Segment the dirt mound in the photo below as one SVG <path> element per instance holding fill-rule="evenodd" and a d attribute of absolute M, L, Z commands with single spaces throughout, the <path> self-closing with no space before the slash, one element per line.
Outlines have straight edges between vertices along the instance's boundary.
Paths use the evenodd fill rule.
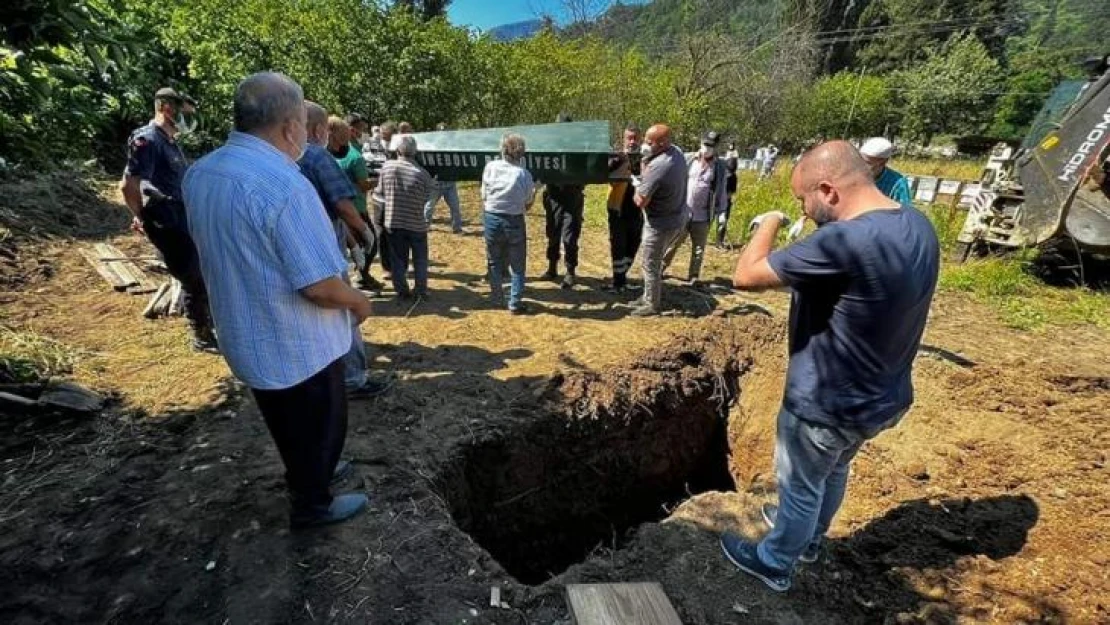
<path fill-rule="evenodd" d="M 97 239 L 125 230 L 129 219 L 125 209 L 106 200 L 105 196 L 111 192 L 110 182 L 90 182 L 87 177 L 69 172 L 56 172 L 20 177 L 10 174 L 0 176 L 0 288 L 11 289 L 50 278 L 54 273 L 54 267 L 35 252 L 34 243 L 51 239 Z"/>

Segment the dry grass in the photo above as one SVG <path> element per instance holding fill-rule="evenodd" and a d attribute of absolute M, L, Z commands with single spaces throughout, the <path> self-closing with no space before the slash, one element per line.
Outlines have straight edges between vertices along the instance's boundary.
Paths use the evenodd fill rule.
<path fill-rule="evenodd" d="M 975 181 L 980 179 L 986 160 L 962 158 L 958 159 L 934 159 L 903 157 L 897 157 L 891 161 L 890 166 L 894 169 L 908 175 L 921 176 L 933 176 L 948 179 L 957 179 L 967 181 Z"/>
<path fill-rule="evenodd" d="M 229 372 L 221 358 L 193 353 L 188 346 L 186 325 L 182 319 L 149 321 L 140 316 L 148 297 L 113 292 L 75 250 L 105 239 L 132 256 L 153 254 L 153 249 L 144 239 L 127 231 L 129 219 L 111 182 L 84 180 L 59 174 L 26 179 L 0 179 L 0 235 L 6 252 L 16 259 L 3 267 L 4 283 L 20 290 L 0 292 L 0 376 L 6 368 L 11 379 L 32 380 L 63 374 L 93 389 L 121 392 L 125 408 L 152 415 L 209 405 L 225 396 Z M 27 267 L 50 270 L 20 274 Z"/>
<path fill-rule="evenodd" d="M 442 221 L 447 209 L 441 205 L 431 239 L 433 301 L 429 304 L 399 307 L 387 298 L 375 301 L 376 315 L 362 327 L 378 367 L 389 367 L 390 349 L 414 350 L 429 361 L 461 359 L 460 352 L 479 359 L 481 372 L 502 378 L 546 375 L 557 369 L 608 364 L 693 322 L 689 317 L 630 321 L 613 308 L 622 300 L 599 294 L 590 283 L 569 293 L 535 279 L 544 264 L 542 207 L 537 203 L 528 214 L 529 270 L 528 296 L 539 303 L 541 313 L 520 319 L 486 307 L 485 261 L 476 184 L 462 184 L 460 189 L 468 233 L 460 238 L 445 232 Z M 92 388 L 119 392 L 125 407 L 151 415 L 208 406 L 226 396 L 230 373 L 221 357 L 193 353 L 188 346 L 186 325 L 182 319 L 145 320 L 140 314 L 147 297 L 112 292 L 73 249 L 101 238 L 86 235 L 84 239 L 66 238 L 21 243 L 21 256 L 49 264 L 53 274 L 21 285 L 18 291 L 0 292 L 0 323 L 9 330 L 0 337 L 0 357 L 16 363 L 19 377 L 66 375 Z M 1019 288 L 998 295 L 991 291 L 1005 287 L 998 275 L 1016 277 L 1008 260 L 988 265 L 976 264 L 945 270 L 945 290 L 965 292 L 994 307 L 1003 321 L 1020 328 L 1043 328 L 1090 323 L 1104 325 L 1110 305 L 1110 296 L 1045 287 L 1023 273 L 1017 277 Z M 730 226 L 731 241 L 742 242 L 745 223 L 756 213 L 778 207 L 798 212 L 788 189 L 788 166 L 761 182 L 749 173 L 742 176 Z M 587 187 L 586 228 L 582 236 L 580 274 L 599 283 L 610 274 L 604 202 L 607 185 Z M 96 210 L 112 207 L 118 213 L 102 228 L 114 234 L 106 239 L 131 256 L 153 253 L 145 239 L 127 232 L 123 210 L 110 195 Z M 736 252 L 709 249 L 702 276 L 724 280 L 731 272 Z M 770 295 L 755 298 L 716 294 L 724 308 L 748 301 L 782 313 L 787 299 Z M 713 304 L 710 296 L 676 288 L 669 291 L 689 300 Z M 688 259 L 688 248 L 681 250 L 675 263 L 682 274 Z M 936 214 L 938 229 L 952 225 Z M 467 360 L 460 369 L 475 371 L 472 360 Z M 78 214 L 80 207 L 63 207 Z"/>

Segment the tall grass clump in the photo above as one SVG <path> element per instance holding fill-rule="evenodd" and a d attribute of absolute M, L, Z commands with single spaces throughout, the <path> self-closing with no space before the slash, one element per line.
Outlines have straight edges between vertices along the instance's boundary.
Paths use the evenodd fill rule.
<path fill-rule="evenodd" d="M 32 332 L 18 331 L 0 325 L 0 382 L 19 383 L 35 382 L 71 373 L 76 360 L 76 354 L 72 349 L 52 339 Z"/>

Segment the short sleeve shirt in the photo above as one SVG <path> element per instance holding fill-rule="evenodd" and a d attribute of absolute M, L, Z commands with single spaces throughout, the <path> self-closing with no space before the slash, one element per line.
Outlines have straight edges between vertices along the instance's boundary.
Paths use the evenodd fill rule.
<path fill-rule="evenodd" d="M 885 194 L 892 199 L 900 204 L 906 205 L 912 203 L 908 181 L 901 173 L 889 168 L 884 168 L 883 172 L 876 181 L 876 186 Z"/>
<path fill-rule="evenodd" d="M 128 155 L 124 175 L 141 178 L 143 187 L 152 187 L 164 196 L 180 200 L 182 180 L 188 165 L 184 154 L 179 145 L 153 122 L 133 132 L 128 141 Z"/>
<path fill-rule="evenodd" d="M 931 222 L 916 209 L 905 205 L 900 209 L 875 210 L 850 220 L 828 223 L 803 240 L 771 254 L 768 261 L 779 278 L 794 290 L 789 323 L 789 361 L 783 408 L 806 420 L 867 433 L 908 408 L 912 402 L 911 367 L 922 336 L 938 276 L 940 248 Z"/>
<path fill-rule="evenodd" d="M 503 160 L 497 159 L 486 164 L 483 172 L 480 190 L 485 212 L 507 215 L 523 215 L 528 204 L 534 199 L 535 185 L 530 172 L 523 168 Z"/>
<path fill-rule="evenodd" d="M 366 195 L 358 184 L 368 179 L 368 171 L 365 160 L 359 150 L 348 144 L 346 153 L 341 157 L 334 157 L 337 163 L 347 176 L 352 185 L 355 195 L 353 201 L 356 208 L 361 215 L 367 215 L 367 204 Z"/>
<path fill-rule="evenodd" d="M 685 156 L 677 147 L 672 146 L 667 150 L 644 160 L 644 171 L 642 181 L 636 192 L 650 200 L 644 212 L 648 222 L 653 227 L 663 229 L 681 228 L 686 219 L 688 210 L 686 202 L 687 186 L 687 168 Z"/>
<path fill-rule="evenodd" d="M 352 336 L 351 318 L 346 310 L 321 308 L 299 292 L 309 285 L 343 274 L 347 265 L 336 243 L 333 227 L 326 218 L 317 192 L 288 157 L 258 137 L 233 131 L 226 145 L 210 153 L 191 167 L 184 182 L 184 200 L 190 215 L 188 227 L 196 246 L 222 353 L 232 371 L 252 389 L 284 389 L 304 381 L 348 352 Z"/>
<path fill-rule="evenodd" d="M 297 163 L 302 173 L 309 181 L 317 192 L 327 214 L 332 221 L 338 219 L 338 203 L 344 199 L 354 200 L 356 195 L 355 190 L 347 176 L 327 150 L 322 146 L 310 142 L 306 148 L 305 153 Z"/>

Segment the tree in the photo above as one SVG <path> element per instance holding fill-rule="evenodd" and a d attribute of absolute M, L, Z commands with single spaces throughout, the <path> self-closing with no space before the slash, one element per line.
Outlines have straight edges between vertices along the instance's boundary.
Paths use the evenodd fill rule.
<path fill-rule="evenodd" d="M 812 86 L 789 101 L 785 126 L 791 136 L 802 141 L 818 138 L 858 138 L 884 134 L 887 125 L 892 119 L 894 111 L 886 81 L 883 77 L 845 71 L 818 79 Z"/>
<path fill-rule="evenodd" d="M 925 51 L 926 59 L 915 67 L 892 74 L 892 82 L 899 91 L 904 103 L 902 129 L 908 136 L 923 141 L 927 146 L 936 134 L 981 132 L 990 118 L 992 94 L 998 87 L 1001 75 L 999 66 L 982 43 L 973 35 L 969 33 L 954 37 L 943 45 L 930 47 Z"/>
<path fill-rule="evenodd" d="M 448 7 L 452 0 L 396 0 L 395 5 L 399 7 L 406 8 L 421 16 L 426 20 L 444 16 Z"/>
<path fill-rule="evenodd" d="M 123 22 L 110 5 L 93 0 L 15 0 L 0 7 L 0 21 L 6 26 L 0 32 L 0 147 L 5 158 L 24 161 L 46 160 L 52 152 L 82 158 L 92 152 L 93 141 L 128 98 L 135 84 L 146 85 L 145 81 L 135 76 L 134 69 L 141 68 L 152 74 L 161 59 L 158 50 L 143 45 L 139 27 Z M 65 136 L 56 131 L 65 127 Z"/>
<path fill-rule="evenodd" d="M 945 42 L 955 34 L 969 35 L 981 42 L 992 58 L 1002 58 L 1006 38 L 1020 29 L 1022 23 L 1021 14 L 1016 8 L 1016 0 L 875 0 L 862 12 L 856 30 L 846 34 L 858 51 L 857 62 L 874 71 L 884 72 L 912 67 L 926 58 L 926 51 Z"/>

